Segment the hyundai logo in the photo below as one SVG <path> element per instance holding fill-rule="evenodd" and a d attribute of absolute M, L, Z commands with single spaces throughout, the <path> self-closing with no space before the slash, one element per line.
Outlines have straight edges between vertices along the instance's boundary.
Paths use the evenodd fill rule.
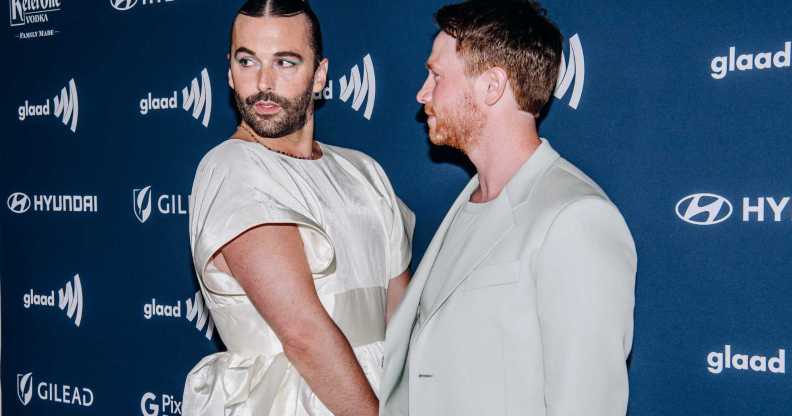
<path fill-rule="evenodd" d="M 716 194 L 704 193 L 690 195 L 685 197 L 678 202 L 676 206 L 676 213 L 679 218 L 686 222 L 696 225 L 714 225 L 725 221 L 730 218 L 733 212 L 733 205 L 725 198 Z"/>
<path fill-rule="evenodd" d="M 125 11 L 129 10 L 134 7 L 137 3 L 138 0 L 110 0 L 110 4 L 116 9 L 120 11 Z"/>
<path fill-rule="evenodd" d="M 31 201 L 29 196 L 23 193 L 17 192 L 10 195 L 7 200 L 7 205 L 9 209 L 13 212 L 17 214 L 21 214 L 26 212 L 30 209 L 31 205 Z"/>

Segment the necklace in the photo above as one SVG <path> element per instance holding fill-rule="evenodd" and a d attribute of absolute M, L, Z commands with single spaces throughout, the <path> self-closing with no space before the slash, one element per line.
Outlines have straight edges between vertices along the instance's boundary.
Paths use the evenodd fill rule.
<path fill-rule="evenodd" d="M 303 160 L 316 160 L 320 159 L 323 155 L 321 150 L 315 140 L 312 145 L 312 152 L 310 156 L 303 156 L 297 155 L 287 152 L 272 148 L 268 146 L 260 140 L 258 135 L 257 135 L 245 125 L 241 124 L 240 126 L 251 136 L 251 138 L 268 150 L 279 154 L 298 159 Z"/>

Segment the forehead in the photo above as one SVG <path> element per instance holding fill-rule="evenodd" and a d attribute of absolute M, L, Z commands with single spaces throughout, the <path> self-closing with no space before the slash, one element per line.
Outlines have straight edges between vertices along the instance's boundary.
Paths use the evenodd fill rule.
<path fill-rule="evenodd" d="M 254 17 L 243 15 L 238 15 L 234 23 L 232 33 L 232 51 L 240 47 L 245 47 L 254 51 L 258 55 L 269 54 L 284 51 L 306 52 L 310 50 L 309 21 L 306 15 L 300 14 L 292 17 Z"/>
<path fill-rule="evenodd" d="M 448 66 L 453 64 L 457 61 L 459 61 L 457 50 L 457 40 L 445 32 L 441 31 L 435 38 L 434 40 L 431 54 L 427 62 L 431 66 Z"/>

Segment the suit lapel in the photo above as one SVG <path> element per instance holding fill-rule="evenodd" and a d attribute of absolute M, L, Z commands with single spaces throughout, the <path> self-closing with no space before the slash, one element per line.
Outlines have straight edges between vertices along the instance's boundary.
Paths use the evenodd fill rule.
<path fill-rule="evenodd" d="M 385 369 L 380 400 L 385 401 L 389 397 L 400 377 L 405 363 L 408 348 L 422 292 L 429 274 L 433 266 L 440 248 L 450 225 L 457 212 L 468 200 L 472 192 L 478 185 L 478 177 L 474 176 L 469 182 L 452 205 L 430 243 L 410 283 L 399 307 L 391 318 L 386 330 L 385 357 Z"/>
<path fill-rule="evenodd" d="M 457 288 L 486 257 L 515 224 L 511 205 L 516 206 L 527 198 L 531 192 L 535 181 L 559 156 L 543 138 L 542 144 L 504 189 L 503 194 L 495 200 L 495 205 L 473 226 L 479 231 L 471 237 L 458 257 L 459 262 L 444 284 L 432 306 L 430 315 L 425 318 L 430 319 Z M 399 308 L 391 319 L 386 330 L 384 376 L 380 391 L 381 404 L 384 408 L 402 374 L 421 296 L 425 285 L 449 228 L 459 209 L 469 200 L 470 196 L 479 184 L 478 176 L 475 176 L 462 191 L 443 220 L 426 251 L 422 260 L 416 271 Z"/>
<path fill-rule="evenodd" d="M 430 320 L 454 292 L 484 260 L 513 227 L 515 223 L 513 209 L 518 206 L 530 196 L 536 180 L 560 157 L 545 139 L 541 139 L 542 143 L 506 185 L 499 196 L 493 202 L 493 206 L 482 213 L 470 229 L 474 231 L 458 254 L 449 254 L 455 256 L 457 263 L 446 276 L 433 275 L 434 279 L 446 279 L 431 307 L 429 315 L 424 318 Z M 463 203 L 469 200 L 469 195 L 475 190 L 475 186 L 465 195 L 464 202 L 458 204 L 460 208 Z M 431 267 L 425 273 L 431 273 Z"/>
<path fill-rule="evenodd" d="M 436 299 L 432 301 L 429 314 L 425 319 L 429 321 L 447 299 L 484 259 L 503 238 L 514 225 L 512 210 L 508 196 L 504 193 L 494 200 L 493 205 L 480 214 L 476 221 L 470 228 L 473 232 L 466 241 L 459 253 L 445 253 L 445 255 L 454 255 L 457 264 L 444 276 L 435 274 L 432 279 L 445 279 Z"/>

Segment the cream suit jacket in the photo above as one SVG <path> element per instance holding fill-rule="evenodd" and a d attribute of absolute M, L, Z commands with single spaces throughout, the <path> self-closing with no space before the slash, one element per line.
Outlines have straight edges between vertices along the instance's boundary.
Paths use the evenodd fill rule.
<path fill-rule="evenodd" d="M 631 349 L 633 330 L 634 287 L 637 259 L 633 239 L 619 211 L 593 181 L 557 154 L 545 140 L 507 185 L 487 215 L 477 221 L 450 274 L 428 276 L 453 216 L 479 184 L 475 176 L 458 197 L 432 240 L 402 302 L 386 330 L 385 372 L 380 394 L 382 416 L 615 416 L 627 413 L 628 383 L 626 361 Z M 427 316 L 419 316 L 418 305 L 427 278 L 444 280 L 439 296 L 432 301 Z M 405 374 L 405 362 L 409 359 L 409 374 Z M 416 339 L 409 345 L 413 331 Z"/>

